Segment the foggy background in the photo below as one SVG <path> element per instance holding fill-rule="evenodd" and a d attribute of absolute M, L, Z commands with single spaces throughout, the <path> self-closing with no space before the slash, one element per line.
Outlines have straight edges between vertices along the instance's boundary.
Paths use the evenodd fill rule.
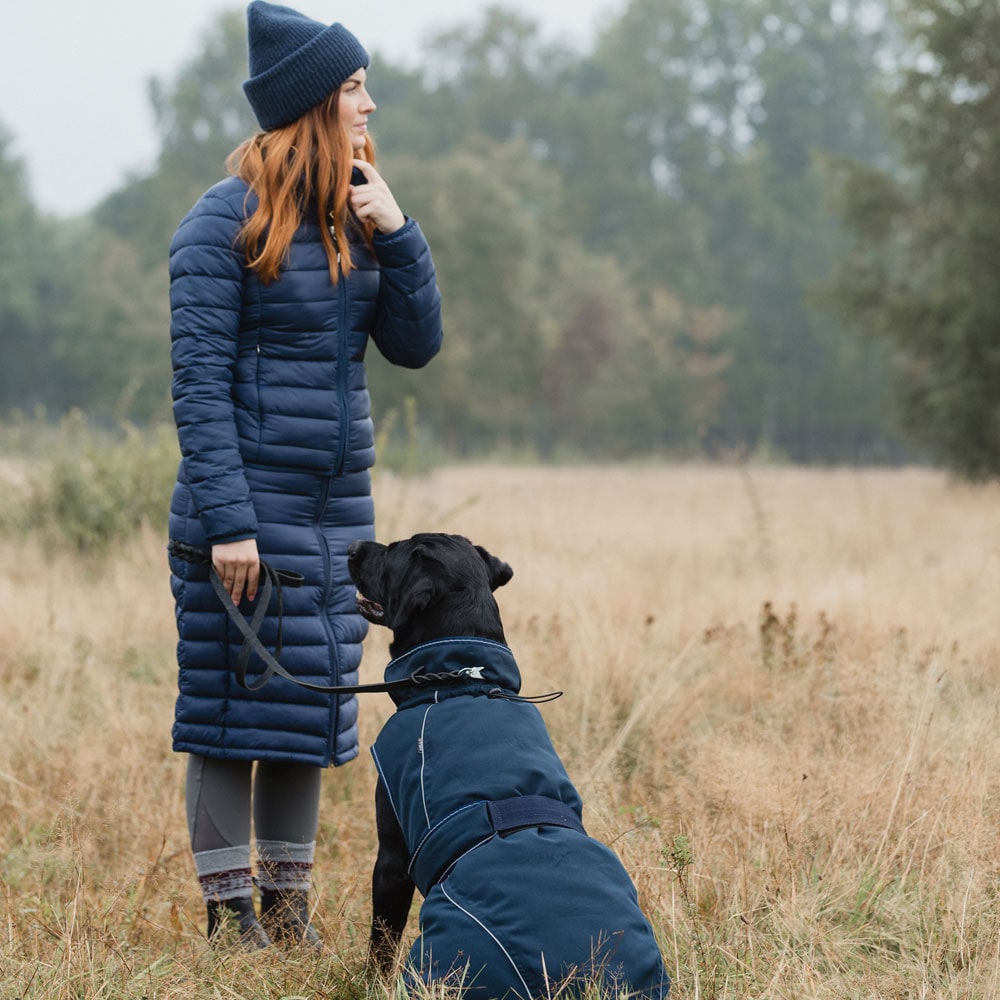
<path fill-rule="evenodd" d="M 380 170 L 430 240 L 444 297 L 446 347 L 426 372 L 392 370 L 370 351 L 370 384 L 386 462 L 403 453 L 414 463 L 485 456 L 534 461 L 710 460 L 836 464 L 935 463 L 971 479 L 991 478 L 1000 468 L 1000 275 L 999 8 L 970 0 L 631 0 L 546 3 L 327 4 L 313 0 L 300 9 L 325 22 L 342 18 L 374 55 L 370 78 Z M 203 191 L 223 175 L 226 155 L 256 127 L 240 88 L 246 76 L 245 8 L 217 2 L 71 4 L 63 1 L 6 10 L 0 52 L 0 440 L 25 441 L 25 425 L 57 429 L 68 416 L 112 435 L 171 426 L 166 256 L 175 226 Z"/>

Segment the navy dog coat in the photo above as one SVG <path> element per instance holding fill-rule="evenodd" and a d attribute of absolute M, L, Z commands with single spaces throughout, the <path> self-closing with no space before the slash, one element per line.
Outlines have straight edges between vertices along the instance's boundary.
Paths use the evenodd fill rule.
<path fill-rule="evenodd" d="M 460 637 L 426 643 L 393 660 L 386 669 L 386 681 L 427 672 L 469 670 L 468 678 L 456 685 L 408 687 L 392 694 L 398 705 L 371 750 L 410 855 L 409 874 L 424 897 L 418 937 L 408 955 L 407 976 L 426 983 L 447 978 L 464 983 L 470 997 L 526 999 L 543 996 L 562 981 L 599 979 L 617 995 L 658 1000 L 667 996 L 670 982 L 650 925 L 639 908 L 635 887 L 615 853 L 583 832 L 581 800 L 552 745 L 540 713 L 534 705 L 514 699 L 521 681 L 511 650 L 502 643 Z"/>

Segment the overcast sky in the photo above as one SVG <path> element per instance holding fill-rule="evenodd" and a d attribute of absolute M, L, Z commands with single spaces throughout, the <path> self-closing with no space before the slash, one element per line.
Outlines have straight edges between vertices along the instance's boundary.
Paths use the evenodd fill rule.
<path fill-rule="evenodd" d="M 145 83 L 153 75 L 169 79 L 198 51 L 201 36 L 220 10 L 246 8 L 242 0 L 46 0 L 38 3 L 1 1 L 3 16 L 0 26 L 0 124 L 13 134 L 15 153 L 27 162 L 33 199 L 41 209 L 67 215 L 85 211 L 120 184 L 126 173 L 150 166 L 157 148 Z M 380 52 L 396 61 L 406 61 L 422 40 L 441 29 L 478 19 L 490 0 L 292 0 L 288 5 L 324 23 L 340 21 L 355 33 L 370 52 Z M 491 0 L 528 15 L 540 24 L 544 35 L 578 46 L 588 45 L 598 25 L 622 10 L 626 0 Z M 372 89 L 377 98 L 377 65 L 371 71 Z"/>

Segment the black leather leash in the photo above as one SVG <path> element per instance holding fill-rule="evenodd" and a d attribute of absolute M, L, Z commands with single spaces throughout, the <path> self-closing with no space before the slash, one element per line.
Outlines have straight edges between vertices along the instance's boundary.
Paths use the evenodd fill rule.
<path fill-rule="evenodd" d="M 393 681 L 356 685 L 322 685 L 306 682 L 290 674 L 278 661 L 283 647 L 283 605 L 282 588 L 303 586 L 304 576 L 291 571 L 276 569 L 264 560 L 260 560 L 260 580 L 255 611 L 249 623 L 234 603 L 212 563 L 210 550 L 171 539 L 167 547 L 169 554 L 184 561 L 209 567 L 209 580 L 228 616 L 243 637 L 235 668 L 237 682 L 247 690 L 257 691 L 276 675 L 304 688 L 324 693 L 347 695 L 366 693 L 387 693 L 395 689 L 474 678 L 476 668 L 465 668 L 449 672 L 416 674 Z M 260 640 L 258 634 L 275 592 L 277 596 L 278 633 L 273 656 Z M 266 666 L 258 678 L 252 681 L 247 678 L 248 666 L 254 653 Z"/>

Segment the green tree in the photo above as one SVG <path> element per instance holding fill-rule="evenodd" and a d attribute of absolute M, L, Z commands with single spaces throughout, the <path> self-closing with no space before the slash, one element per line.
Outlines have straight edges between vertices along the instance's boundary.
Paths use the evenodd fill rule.
<path fill-rule="evenodd" d="M 77 220 L 65 224 L 40 215 L 30 198 L 23 163 L 11 153 L 9 136 L 0 129 L 0 357 L 0 415 L 15 409 L 32 412 L 40 408 L 57 415 L 89 398 L 90 386 L 87 373 L 66 356 L 74 344 L 89 344 L 80 313 L 87 308 L 85 287 L 78 279 L 87 258 L 86 241 L 89 225 Z"/>
<path fill-rule="evenodd" d="M 400 157 L 386 160 L 385 171 L 397 194 L 419 220 L 432 245 L 444 302 L 446 348 L 428 369 L 413 374 L 383 365 L 371 354 L 370 381 L 377 414 L 384 414 L 408 397 L 415 399 L 421 422 L 454 452 L 469 454 L 501 446 L 550 455 L 559 452 L 616 456 L 689 445 L 697 435 L 682 411 L 683 360 L 705 350 L 679 346 L 685 326 L 682 307 L 659 311 L 654 321 L 622 268 L 612 257 L 593 252 L 568 227 L 560 177 L 534 160 L 524 142 L 496 143 L 482 139 L 434 160 Z"/>
<path fill-rule="evenodd" d="M 372 363 L 372 393 L 380 414 L 413 396 L 423 428 L 461 454 L 504 445 L 552 454 L 565 450 L 612 456 L 648 451 L 721 453 L 767 446 L 796 459 L 852 459 L 891 447 L 880 413 L 883 344 L 846 333 L 810 296 L 845 245 L 839 220 L 823 210 L 823 165 L 832 156 L 875 165 L 887 155 L 871 93 L 879 40 L 870 15 L 884 0 L 633 0 L 586 54 L 546 43 L 529 20 L 494 7 L 476 24 L 445 33 L 428 45 L 414 70 L 376 59 L 371 74 L 381 166 L 405 210 L 418 218 L 430 238 L 445 298 L 447 347 L 433 365 L 416 375 Z M 22 259 L 7 262 L 23 301 L 2 333 L 35 369 L 31 379 L 10 373 L 19 401 L 33 398 L 87 403 L 94 412 L 140 419 L 163 412 L 168 384 L 166 247 L 177 223 L 202 191 L 222 175 L 224 158 L 255 126 L 240 88 L 246 73 L 243 17 L 224 14 L 175 78 L 150 85 L 162 147 L 154 170 L 130 179 L 96 210 L 92 224 L 46 228 L 15 181 L 0 188 L 0 224 L 25 233 Z"/>
<path fill-rule="evenodd" d="M 95 210 L 97 223 L 136 246 L 146 267 L 155 267 L 165 259 L 169 240 L 180 220 L 206 188 L 225 175 L 225 158 L 245 138 L 258 128 L 242 91 L 242 82 L 247 78 L 246 41 L 243 13 L 234 11 L 221 14 L 204 34 L 199 52 L 169 81 L 157 78 L 149 82 L 149 96 L 160 140 L 160 149 L 155 167 L 150 173 L 133 177 Z"/>
<path fill-rule="evenodd" d="M 95 209 L 93 230 L 79 235 L 79 251 L 70 271 L 77 288 L 75 324 L 81 334 L 62 344 L 60 358 L 78 373 L 78 383 L 86 392 L 85 406 L 91 413 L 142 420 L 166 414 L 169 402 L 169 328 L 167 260 L 169 240 L 182 217 L 206 188 L 225 174 L 224 159 L 256 126 L 240 87 L 247 74 L 245 31 L 242 12 L 222 13 L 204 35 L 200 49 L 169 82 L 156 78 L 149 83 L 149 94 L 161 143 L 155 168 L 147 174 L 133 177 Z"/>
<path fill-rule="evenodd" d="M 774 448 L 797 460 L 866 458 L 891 446 L 882 432 L 880 361 L 877 349 L 845 331 L 812 304 L 811 289 L 826 280 L 844 241 L 838 220 L 825 209 L 822 156 L 850 151 L 849 155 L 875 158 L 886 148 L 873 95 L 880 36 L 859 4 L 809 0 L 635 0 L 602 38 L 596 52 L 610 92 L 619 95 L 621 136 L 611 146 L 638 150 L 631 197 L 645 224 L 628 224 L 615 241 L 619 254 L 633 256 L 648 282 L 666 281 L 702 307 L 720 306 L 734 319 L 727 339 L 731 357 L 722 418 L 708 431 L 708 445 L 723 449 Z"/>
<path fill-rule="evenodd" d="M 52 355 L 69 383 L 63 388 L 58 413 L 71 406 L 85 409 L 92 417 L 106 423 L 126 421 L 141 423 L 168 417 L 170 404 L 169 317 L 165 260 L 153 267 L 146 267 L 131 242 L 92 225 L 76 233 L 71 246 L 68 237 L 61 241 L 66 280 L 73 282 L 72 309 L 61 324 L 66 334 L 60 337 Z"/>
<path fill-rule="evenodd" d="M 547 108 L 557 92 L 564 72 L 580 59 L 573 51 L 542 41 L 537 22 L 499 6 L 488 7 L 479 21 L 439 33 L 425 45 L 419 70 L 404 72 L 378 61 L 369 75 L 373 94 L 380 107 L 374 119 L 381 151 L 418 156 L 439 156 L 479 138 L 501 143 L 518 139 L 537 140 L 543 130 L 538 127 L 539 119 L 548 120 Z"/>
<path fill-rule="evenodd" d="M 857 239 L 838 274 L 833 293 L 845 314 L 892 350 L 895 393 L 902 425 L 913 440 L 957 473 L 976 480 L 1000 474 L 1000 253 L 1000 7 L 984 0 L 913 0 L 895 5 L 908 44 L 900 66 L 899 82 L 890 99 L 895 134 L 902 150 L 903 168 L 894 173 L 843 160 L 839 165 L 839 204 Z"/>
<path fill-rule="evenodd" d="M 559 175 L 566 226 L 593 254 L 610 256 L 627 275 L 635 306 L 648 309 L 654 301 L 676 297 L 727 317 L 712 351 L 728 359 L 712 421 L 699 420 L 698 438 L 709 451 L 773 447 L 795 459 L 879 457 L 895 446 L 883 429 L 881 350 L 850 332 L 812 302 L 812 288 L 826 280 L 845 240 L 839 221 L 824 205 L 823 157 L 843 154 L 872 161 L 886 154 L 887 142 L 874 93 L 880 37 L 877 0 L 634 0 L 601 35 L 592 53 L 578 56 L 542 43 L 535 23 L 494 9 L 476 25 L 446 34 L 430 46 L 419 87 L 403 93 L 381 124 L 425 155 L 467 143 L 477 133 L 498 141 L 520 136 L 531 156 Z M 703 401 L 705 395 L 683 393 L 690 371 L 680 364 L 667 390 Z M 655 317 L 647 311 L 646 325 L 655 329 Z"/>
<path fill-rule="evenodd" d="M 394 166 L 400 151 L 422 154 L 422 188 L 439 191 L 438 199 L 408 201 L 431 236 L 445 294 L 450 359 L 481 372 L 506 398 L 475 397 L 455 379 L 454 407 L 483 408 L 482 418 L 446 421 L 452 432 L 494 442 L 506 434 L 513 443 L 532 444 L 544 453 L 560 448 L 618 455 L 656 448 L 688 446 L 700 436 L 690 426 L 705 419 L 708 400 L 721 400 L 725 393 L 685 393 L 703 377 L 676 352 L 683 335 L 673 322 L 683 311 L 652 309 L 651 302 L 677 299 L 660 265 L 653 286 L 637 263 L 644 258 L 634 234 L 664 234 L 663 242 L 678 259 L 684 258 L 683 226 L 659 224 L 667 213 L 647 168 L 645 184 L 635 178 L 643 172 L 641 157 L 619 134 L 629 111 L 599 64 L 541 40 L 536 23 L 494 7 L 475 25 L 443 34 L 426 51 L 424 72 L 386 100 L 378 116 L 380 147 Z M 459 338 L 492 328 L 503 332 L 491 349 L 489 337 L 478 339 L 470 357 L 458 357 L 453 331 L 461 315 Z M 458 149 L 480 160 L 473 197 L 466 197 L 469 174 L 453 164 L 470 161 Z M 503 280 L 512 267 L 507 255 L 517 252 L 522 266 L 513 283 Z M 516 219 L 519 230 L 507 245 L 492 234 L 509 232 Z M 536 331 L 523 352 L 514 348 L 525 331 Z M 700 401 L 689 421 L 683 402 L 696 397 Z M 434 374 L 420 375 L 423 385 L 438 385 Z M 443 355 L 433 366 L 440 373 L 448 364 Z M 431 407 L 445 397 L 432 391 Z M 518 149 L 512 161 L 502 150 Z M 377 95 L 382 78 L 372 76 Z"/>
<path fill-rule="evenodd" d="M 40 263 L 44 256 L 44 243 L 42 223 L 30 198 L 23 165 L 12 153 L 10 135 L 0 127 L 0 353 L 5 361 L 0 368 L 0 413 L 25 404 L 44 402 L 44 383 L 48 377 L 44 360 L 49 346 L 41 316 L 42 285 Z"/>

